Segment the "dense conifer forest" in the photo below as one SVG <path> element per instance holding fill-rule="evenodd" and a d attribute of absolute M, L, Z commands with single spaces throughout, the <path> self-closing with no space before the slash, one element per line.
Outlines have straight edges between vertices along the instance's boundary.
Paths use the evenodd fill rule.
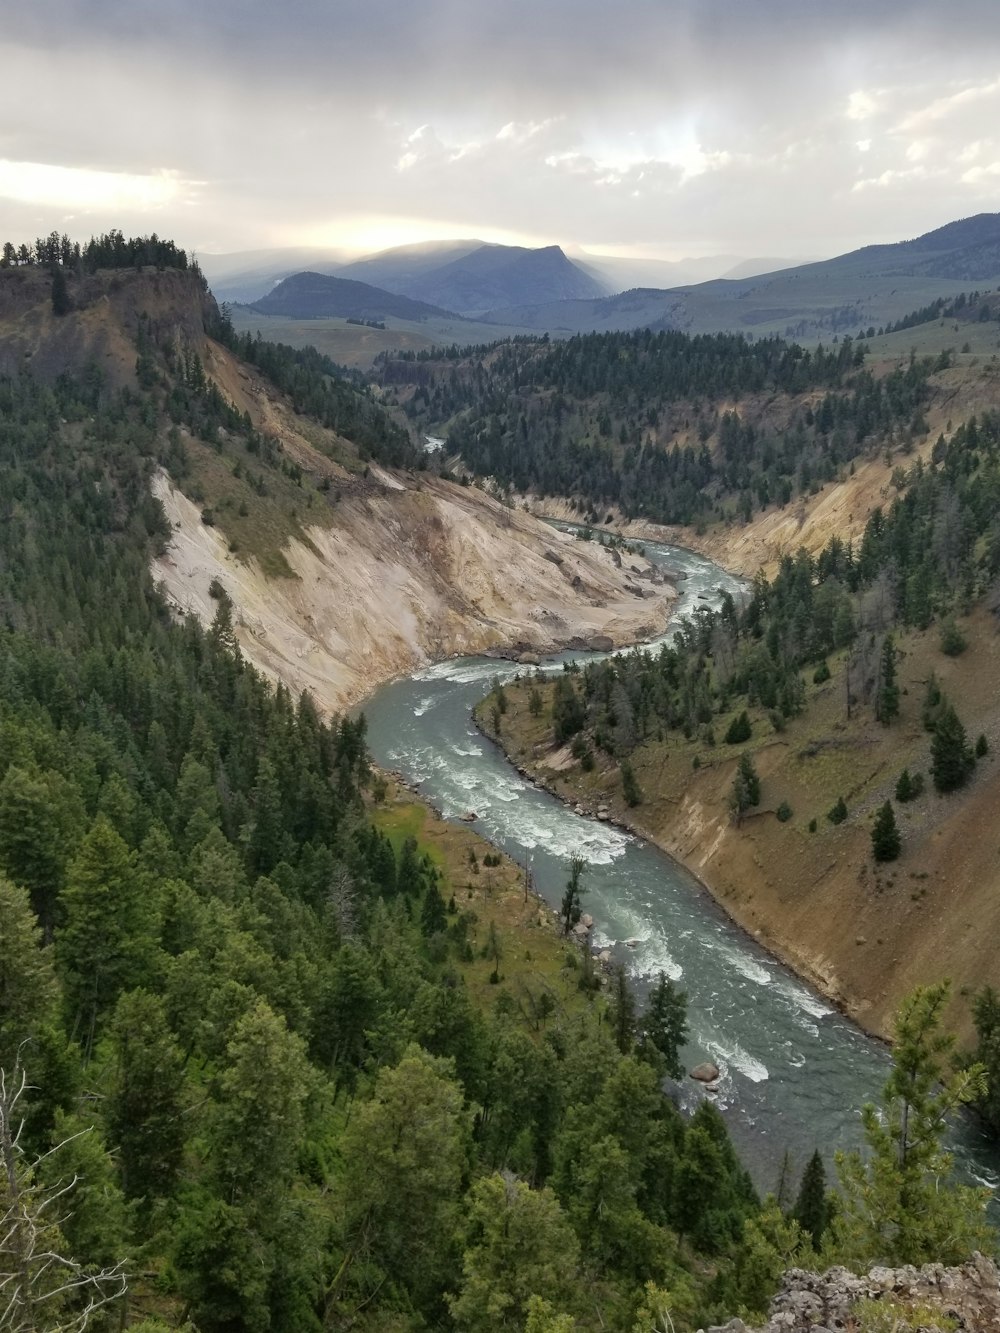
<path fill-rule="evenodd" d="M 947 357 L 912 361 L 880 376 L 864 367 L 864 344 L 847 339 L 831 347 L 808 350 L 774 337 L 752 341 L 735 334 L 698 335 L 645 331 L 580 335 L 562 342 L 514 340 L 491 349 L 466 349 L 459 355 L 383 357 L 377 372 L 417 423 L 441 435 L 471 470 L 517 492 L 576 499 L 593 521 L 602 521 L 607 507 L 663 523 L 695 524 L 737 513 L 747 521 L 756 510 L 812 492 L 833 479 L 859 455 L 890 441 L 904 444 L 923 433 L 929 374 L 947 364 Z M 778 404 L 779 411 L 748 416 L 731 405 L 749 397 Z"/>

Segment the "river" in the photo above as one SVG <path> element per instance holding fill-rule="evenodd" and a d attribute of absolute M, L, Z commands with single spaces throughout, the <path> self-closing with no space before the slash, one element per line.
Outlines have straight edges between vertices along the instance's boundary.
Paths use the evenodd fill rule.
<path fill-rule="evenodd" d="M 625 964 L 640 998 L 661 970 L 675 980 L 688 995 L 690 1038 L 684 1057 L 687 1067 L 710 1058 L 722 1071 L 717 1090 L 709 1094 L 688 1078 L 677 1089 L 683 1106 L 692 1110 L 701 1096 L 712 1095 L 725 1115 L 732 1137 L 761 1189 L 775 1188 L 785 1153 L 790 1153 L 796 1181 L 807 1157 L 818 1147 L 831 1166 L 833 1150 L 861 1142 L 859 1106 L 876 1097 L 890 1065 L 887 1052 L 729 920 L 694 877 L 659 849 L 620 830 L 584 816 L 527 781 L 473 725 L 471 711 L 497 677 L 505 680 L 526 669 L 504 660 L 474 656 L 437 664 L 379 690 L 365 705 L 370 749 L 378 765 L 399 771 L 449 819 L 476 811 L 475 827 L 486 838 L 522 863 L 529 856 L 536 889 L 551 906 L 559 904 L 572 854 L 587 860 L 584 909 L 595 918 L 594 944 Z M 742 584 L 703 557 L 675 547 L 643 543 L 648 558 L 665 569 L 684 573 L 675 618 L 717 599 L 722 588 L 738 595 Z M 999 1161 L 971 1123 L 960 1127 L 955 1145 L 964 1173 L 995 1186 L 1000 1180 Z M 557 668 L 565 660 L 599 655 L 569 654 L 545 661 Z"/>

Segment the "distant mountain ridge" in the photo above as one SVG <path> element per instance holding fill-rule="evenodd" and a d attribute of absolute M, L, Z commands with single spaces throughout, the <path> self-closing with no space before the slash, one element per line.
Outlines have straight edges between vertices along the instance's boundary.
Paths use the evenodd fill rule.
<path fill-rule="evenodd" d="M 502 323 L 559 334 L 641 328 L 674 329 L 691 333 L 741 330 L 760 335 L 775 333 L 794 338 L 828 338 L 840 334 L 852 334 L 896 320 L 937 297 L 956 295 L 971 284 L 1000 284 L 1000 212 L 955 221 L 908 241 L 870 246 L 830 259 L 740 279 L 722 279 L 669 289 L 641 288 L 598 299 L 533 303 L 503 311 Z M 486 317 L 500 323 L 500 315 Z"/>
<path fill-rule="evenodd" d="M 569 259 L 558 245 L 534 249 L 487 244 L 408 281 L 405 286 L 406 295 L 440 305 L 465 315 L 480 315 L 488 311 L 497 312 L 537 299 L 551 301 L 589 299 L 607 295 L 608 288 Z"/>
<path fill-rule="evenodd" d="M 302 272 L 284 279 L 266 296 L 251 304 L 251 308 L 264 315 L 277 315 L 298 319 L 327 318 L 347 318 L 379 320 L 389 317 L 416 322 L 432 317 L 446 316 L 450 313 L 438 307 L 384 290 L 363 282 L 312 272 Z"/>

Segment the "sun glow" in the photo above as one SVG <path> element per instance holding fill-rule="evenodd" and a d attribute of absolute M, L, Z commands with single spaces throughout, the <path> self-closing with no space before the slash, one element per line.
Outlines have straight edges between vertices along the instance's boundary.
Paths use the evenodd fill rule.
<path fill-rule="evenodd" d="M 108 209 L 154 211 L 182 201 L 196 183 L 182 179 L 178 172 L 163 170 L 141 175 L 4 159 L 0 159 L 0 197 L 18 202 L 72 210 Z"/>
<path fill-rule="evenodd" d="M 360 254 L 368 254 L 395 247 L 429 241 L 456 240 L 477 238 L 485 242 L 512 245 L 537 246 L 550 243 L 545 239 L 473 223 L 455 223 L 423 218 L 407 218 L 382 215 L 352 215 L 303 230 L 298 230 L 283 237 L 282 243 L 296 246 L 315 247 L 329 246 Z"/>

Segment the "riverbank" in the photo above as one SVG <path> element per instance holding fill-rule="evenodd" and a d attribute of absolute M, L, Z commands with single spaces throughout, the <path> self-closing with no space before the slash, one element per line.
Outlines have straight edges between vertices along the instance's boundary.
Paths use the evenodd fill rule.
<path fill-rule="evenodd" d="M 623 800 L 610 786 L 588 790 L 582 784 L 574 784 L 565 771 L 566 747 L 552 747 L 547 757 L 552 763 L 548 765 L 543 757 L 525 761 L 523 749 L 515 749 L 507 732 L 496 733 L 488 714 L 489 695 L 473 713 L 476 726 L 485 739 L 496 745 L 522 778 L 560 800 L 578 815 L 609 825 L 654 846 L 680 864 L 713 902 L 724 910 L 729 918 L 759 945 L 827 999 L 840 1012 L 854 1021 L 870 1036 L 885 1040 L 887 1035 L 866 1025 L 851 1001 L 828 972 L 817 967 L 811 957 L 768 932 L 759 922 L 757 912 L 742 910 L 738 897 L 714 884 L 701 873 L 702 862 L 692 849 L 685 854 L 673 838 L 653 831 L 645 820 L 630 813 Z M 516 685 L 504 687 L 508 698 L 517 689 Z"/>
<path fill-rule="evenodd" d="M 477 708 L 477 722 L 524 775 L 574 808 L 643 837 L 685 867 L 738 925 L 872 1035 L 886 1038 L 901 999 L 916 986 L 952 978 L 954 998 L 947 1022 L 964 1038 L 971 1036 L 970 996 L 995 980 L 994 932 L 1000 929 L 995 848 L 982 836 L 1000 799 L 1000 769 L 993 756 L 1000 743 L 1000 645 L 988 612 L 969 618 L 969 650 L 956 660 L 942 656 L 934 630 L 901 641 L 902 716 L 890 729 L 873 723 L 868 709 L 844 718 L 842 663 L 832 659 L 830 681 L 806 684 L 806 710 L 776 733 L 769 718 L 751 710 L 753 737 L 743 748 L 716 742 L 708 730 L 687 740 L 677 732 L 650 738 L 629 756 L 643 798 L 634 808 L 626 805 L 619 763 L 594 746 L 594 767 L 587 772 L 568 747 L 553 744 L 550 716 L 552 684 L 528 679 L 505 686 L 506 707 L 497 737 L 493 701 Z M 904 765 L 912 774 L 927 770 L 929 741 L 920 716 L 926 680 L 932 669 L 961 708 L 970 735 L 986 734 L 990 749 L 966 791 L 945 798 L 934 794 L 928 778 L 923 796 L 896 809 L 904 847 L 899 861 L 879 866 L 871 858 L 871 823 L 875 810 L 892 795 Z M 762 783 L 762 802 L 736 826 L 728 803 L 737 760 L 744 748 L 751 752 Z M 826 817 L 841 795 L 849 817 L 836 825 Z M 714 727 L 722 737 L 729 719 L 716 718 Z"/>

